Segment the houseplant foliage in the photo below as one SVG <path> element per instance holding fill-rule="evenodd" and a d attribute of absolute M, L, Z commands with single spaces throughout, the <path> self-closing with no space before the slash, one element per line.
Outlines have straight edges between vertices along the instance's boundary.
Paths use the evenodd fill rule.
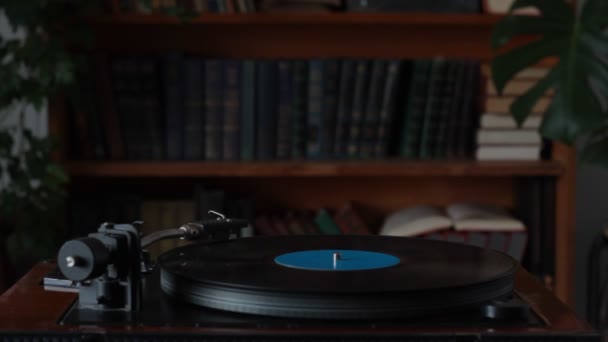
<path fill-rule="evenodd" d="M 530 113 L 535 103 L 551 88 L 555 91 L 553 98 L 544 116 L 540 129 L 542 135 L 546 138 L 568 144 L 572 144 L 578 141 L 582 142 L 581 156 L 583 160 L 608 165 L 608 118 L 606 108 L 608 97 L 608 60 L 603 56 L 608 56 L 608 36 L 602 31 L 608 23 L 608 0 L 586 0 L 578 12 L 565 0 L 515 0 L 510 13 L 496 25 L 491 38 L 492 47 L 496 49 L 503 48 L 516 37 L 522 35 L 536 38 L 530 42 L 518 45 L 495 57 L 492 63 L 492 75 L 494 83 L 499 93 L 503 90 L 506 84 L 520 71 L 548 57 L 555 57 L 559 60 L 550 70 L 547 75 L 511 104 L 511 113 L 520 125 Z M 540 16 L 526 16 L 514 14 L 513 10 L 529 6 L 536 7 L 540 12 Z"/>
<path fill-rule="evenodd" d="M 54 255 L 63 237 L 60 228 L 65 212 L 66 193 L 64 189 L 68 179 L 64 170 L 52 157 L 52 152 L 57 145 L 52 137 L 40 137 L 31 132 L 25 122 L 26 110 L 30 105 L 39 111 L 45 106 L 48 99 L 60 93 L 69 97 L 74 105 L 85 105 L 78 97 L 78 72 L 86 68 L 84 61 L 75 51 L 85 51 L 94 40 L 92 33 L 79 18 L 101 13 L 100 4 L 109 3 L 93 0 L 6 0 L 0 7 L 16 35 L 12 38 L 0 37 L 0 291 L 2 286 L 2 269 L 6 267 L 7 254 L 18 271 L 24 271 L 35 261 Z M 176 5 L 162 7 L 161 13 L 186 19 L 194 15 L 191 10 Z M 18 118 L 13 125 L 6 126 L 6 115 L 17 113 Z M 142 0 L 138 3 L 152 12 L 152 0 Z"/>
<path fill-rule="evenodd" d="M 0 43 L 0 109 L 4 123 L 0 129 L 0 252 L 6 253 L 18 271 L 23 271 L 30 263 L 43 257 L 53 256 L 60 239 L 60 225 L 66 196 L 63 188 L 68 178 L 61 166 L 52 160 L 51 156 L 55 145 L 52 138 L 35 136 L 25 123 L 26 109 L 31 106 L 40 111 L 46 103 L 47 99 L 73 84 L 75 65 L 74 57 L 68 53 L 68 43 L 83 39 L 82 30 L 66 26 L 74 12 L 82 8 L 87 2 L 75 4 L 68 1 L 53 1 L 31 0 L 27 1 L 5 1 L 2 8 L 12 30 L 18 33 L 11 39 L 3 37 Z M 17 114 L 17 119 L 6 125 L 6 116 Z"/>

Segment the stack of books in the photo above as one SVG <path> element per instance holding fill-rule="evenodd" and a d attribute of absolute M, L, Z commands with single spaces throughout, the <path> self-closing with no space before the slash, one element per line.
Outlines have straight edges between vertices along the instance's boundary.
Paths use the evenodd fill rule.
<path fill-rule="evenodd" d="M 539 67 L 531 67 L 524 70 L 508 83 L 499 97 L 491 79 L 489 68 L 484 65 L 483 70 L 486 80 L 487 96 L 485 100 L 485 110 L 481 117 L 480 128 L 477 134 L 477 146 L 476 156 L 477 160 L 540 160 L 542 140 L 538 130 L 542 120 L 542 115 L 547 109 L 551 101 L 550 92 L 536 103 L 531 114 L 522 125 L 518 126 L 510 112 L 510 106 L 517 97 L 523 94 L 547 74 L 549 68 Z"/>

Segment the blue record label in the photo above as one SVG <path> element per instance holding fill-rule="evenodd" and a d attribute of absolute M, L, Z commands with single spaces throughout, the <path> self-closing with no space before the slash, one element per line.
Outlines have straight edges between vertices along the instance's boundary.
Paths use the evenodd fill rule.
<path fill-rule="evenodd" d="M 384 268 L 391 267 L 399 264 L 400 259 L 390 254 L 359 250 L 329 250 L 310 250 L 286 253 L 278 256 L 274 259 L 275 263 L 287 267 L 307 270 L 328 271 L 349 271 L 379 269 Z"/>

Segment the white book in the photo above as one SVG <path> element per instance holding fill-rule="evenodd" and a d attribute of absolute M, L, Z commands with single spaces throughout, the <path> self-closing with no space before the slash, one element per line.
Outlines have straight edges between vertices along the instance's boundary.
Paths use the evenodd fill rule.
<path fill-rule="evenodd" d="M 414 236 L 426 234 L 441 230 L 446 229 L 452 226 L 452 221 L 439 209 L 429 206 L 417 206 L 397 211 L 387 217 L 380 231 L 380 235 L 401 236 Z"/>
<path fill-rule="evenodd" d="M 446 208 L 447 215 L 453 220 L 453 226 L 456 231 L 498 231 L 507 232 L 524 231 L 525 227 L 523 223 L 510 215 L 505 209 L 493 206 L 467 203 L 455 203 Z"/>
<path fill-rule="evenodd" d="M 504 113 L 510 113 L 510 107 L 517 97 L 509 96 L 487 96 L 485 99 L 485 111 L 489 112 Z M 541 114 L 546 112 L 551 103 L 552 98 L 548 97 L 543 97 L 536 102 L 532 108 L 531 112 L 537 114 Z"/>
<path fill-rule="evenodd" d="M 508 160 L 540 160 L 540 152 L 541 148 L 540 145 L 520 146 L 495 146 L 487 145 L 485 146 L 478 146 L 476 153 L 476 159 L 479 160 L 489 161 Z"/>
<path fill-rule="evenodd" d="M 515 120 L 510 114 L 500 113 L 484 113 L 481 117 L 481 128 L 499 128 L 514 129 L 518 128 L 517 124 Z M 521 128 L 528 129 L 537 129 L 540 127 L 542 120 L 542 115 L 529 115 L 523 123 L 522 122 Z"/>
<path fill-rule="evenodd" d="M 534 86 L 538 83 L 539 79 L 530 78 L 518 79 L 516 78 L 506 83 L 501 93 L 502 96 L 517 96 L 521 95 L 525 93 Z M 498 92 L 495 86 L 494 82 L 488 80 L 486 84 L 486 89 L 487 95 L 492 95 L 497 96 Z M 544 95 L 552 96 L 555 92 L 553 88 L 548 88 Z"/>
<path fill-rule="evenodd" d="M 544 78 L 548 74 L 551 69 L 547 67 L 538 66 L 536 67 L 529 67 L 524 69 L 515 75 L 515 79 L 539 79 Z"/>
<path fill-rule="evenodd" d="M 510 215 L 506 210 L 492 206 L 464 203 L 455 203 L 442 210 L 429 206 L 416 206 L 399 210 L 388 216 L 380 230 L 380 235 L 401 236 L 407 237 L 431 234 L 435 232 L 452 228 L 457 231 L 467 231 L 478 232 L 499 231 L 503 232 L 526 231 L 523 223 Z M 457 233 L 452 238 L 464 239 L 464 235 Z"/>
<path fill-rule="evenodd" d="M 548 74 L 551 69 L 548 67 L 538 66 L 529 67 L 524 69 L 519 72 L 514 76 L 513 80 L 539 80 L 543 78 Z M 485 77 L 491 78 L 491 66 L 488 64 L 482 64 L 481 69 L 482 75 L 487 76 Z"/>
<path fill-rule="evenodd" d="M 511 7 L 515 0 L 486 0 L 484 3 L 484 8 L 485 12 L 495 14 L 504 14 L 508 13 Z M 539 11 L 536 7 L 529 6 L 523 7 L 515 10 L 514 13 L 521 15 L 540 15 Z"/>
<path fill-rule="evenodd" d="M 541 137 L 539 132 L 535 130 L 516 129 L 504 130 L 481 129 L 477 133 L 477 140 L 478 144 L 518 144 L 525 145 L 536 144 L 540 145 L 541 141 Z"/>

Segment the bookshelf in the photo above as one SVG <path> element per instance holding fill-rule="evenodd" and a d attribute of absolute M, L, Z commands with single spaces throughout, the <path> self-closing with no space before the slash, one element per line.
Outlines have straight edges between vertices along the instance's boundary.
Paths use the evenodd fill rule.
<path fill-rule="evenodd" d="M 422 203 L 434 205 L 445 205 L 455 201 L 468 200 L 514 208 L 518 190 L 526 180 L 542 178 L 553 180 L 555 197 L 553 217 L 555 223 L 555 265 L 554 292 L 567 303 L 573 306 L 574 254 L 574 190 L 575 154 L 570 148 L 555 143 L 550 160 L 531 162 L 421 161 L 313 161 L 240 162 L 132 161 L 70 161 L 60 153 L 57 157 L 64 161 L 72 180 L 69 191 L 126 186 L 165 193 L 186 191 L 195 181 L 206 180 L 232 191 L 251 194 L 264 206 L 280 205 L 299 208 L 337 207 L 348 198 L 366 204 L 380 216 L 405 206 Z M 472 58 L 488 61 L 494 54 L 489 45 L 490 32 L 501 16 L 477 14 L 443 14 L 421 13 L 386 14 L 347 13 L 317 14 L 208 14 L 184 23 L 164 16 L 127 14 L 86 18 L 97 34 L 95 48 L 112 53 L 152 53 L 175 50 L 211 58 L 426 58 L 438 56 L 449 58 Z M 63 146 L 67 146 L 67 115 L 62 99 L 56 98 L 49 102 L 50 130 L 62 139 Z"/>

